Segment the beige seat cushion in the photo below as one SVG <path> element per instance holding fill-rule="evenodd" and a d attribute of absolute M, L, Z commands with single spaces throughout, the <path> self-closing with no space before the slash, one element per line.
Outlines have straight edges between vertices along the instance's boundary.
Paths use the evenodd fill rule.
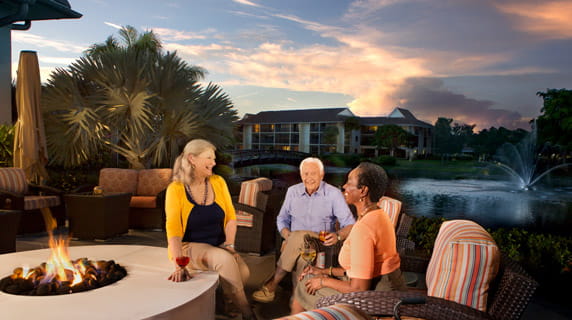
<path fill-rule="evenodd" d="M 156 196 L 158 193 L 167 188 L 167 187 L 171 181 L 172 173 L 172 169 L 168 168 L 161 168 L 159 169 L 144 169 L 139 171 L 138 182 L 137 186 L 136 195 L 141 196 Z"/>
<path fill-rule="evenodd" d="M 100 170 L 99 181 L 99 185 L 103 188 L 104 192 L 118 192 L 131 193 L 135 195 L 137 190 L 138 176 L 138 171 L 133 169 L 108 168 L 104 168 Z"/>

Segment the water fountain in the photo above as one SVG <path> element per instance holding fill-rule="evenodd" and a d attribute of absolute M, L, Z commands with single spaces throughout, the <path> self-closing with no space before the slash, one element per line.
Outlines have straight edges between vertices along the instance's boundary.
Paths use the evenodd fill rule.
<path fill-rule="evenodd" d="M 505 143 L 497 151 L 496 158 L 500 161 L 495 163 L 502 169 L 518 180 L 520 189 L 525 190 L 531 189 L 535 184 L 552 171 L 571 165 L 571 163 L 560 164 L 541 171 L 537 170 L 540 158 L 538 151 L 537 140 L 537 132 L 535 124 L 531 133 L 530 133 L 517 144 Z"/>

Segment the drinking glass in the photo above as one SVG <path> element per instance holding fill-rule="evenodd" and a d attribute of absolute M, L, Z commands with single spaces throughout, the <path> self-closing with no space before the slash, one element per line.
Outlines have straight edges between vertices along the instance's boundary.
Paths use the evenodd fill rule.
<path fill-rule="evenodd" d="M 182 271 L 183 269 L 183 281 L 189 280 L 191 277 L 191 276 L 185 267 L 187 266 L 190 261 L 190 257 L 188 256 L 180 256 L 175 258 L 177 264 Z"/>
<path fill-rule="evenodd" d="M 316 257 L 316 250 L 308 246 L 304 246 L 300 251 L 300 255 L 303 260 L 306 261 L 306 266 L 309 266 L 313 262 Z"/>
<path fill-rule="evenodd" d="M 324 219 L 322 223 L 322 227 L 319 233 L 319 239 L 322 243 L 325 242 L 325 239 L 328 233 L 329 231 L 330 233 L 330 220 L 328 219 Z"/>

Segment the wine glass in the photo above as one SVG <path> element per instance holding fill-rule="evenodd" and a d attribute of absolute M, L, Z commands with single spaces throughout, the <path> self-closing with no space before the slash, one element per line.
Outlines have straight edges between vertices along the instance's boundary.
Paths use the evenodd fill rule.
<path fill-rule="evenodd" d="M 180 256 L 175 258 L 176 263 L 183 272 L 183 281 L 189 280 L 191 276 L 185 267 L 189 264 L 190 260 L 190 257 L 188 256 Z"/>
<path fill-rule="evenodd" d="M 300 255 L 303 260 L 306 261 L 306 266 L 309 266 L 315 259 L 317 254 L 315 249 L 308 246 L 304 246 L 300 251 Z"/>

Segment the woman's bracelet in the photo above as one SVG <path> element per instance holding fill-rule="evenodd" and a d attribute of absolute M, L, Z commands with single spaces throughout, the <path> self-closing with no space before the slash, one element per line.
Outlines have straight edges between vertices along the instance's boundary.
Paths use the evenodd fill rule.
<path fill-rule="evenodd" d="M 223 244 L 223 247 L 226 248 L 230 247 L 230 248 L 234 249 L 234 244 Z"/>
<path fill-rule="evenodd" d="M 333 268 L 331 265 L 329 268 L 329 276 L 332 277 L 333 277 Z"/>

